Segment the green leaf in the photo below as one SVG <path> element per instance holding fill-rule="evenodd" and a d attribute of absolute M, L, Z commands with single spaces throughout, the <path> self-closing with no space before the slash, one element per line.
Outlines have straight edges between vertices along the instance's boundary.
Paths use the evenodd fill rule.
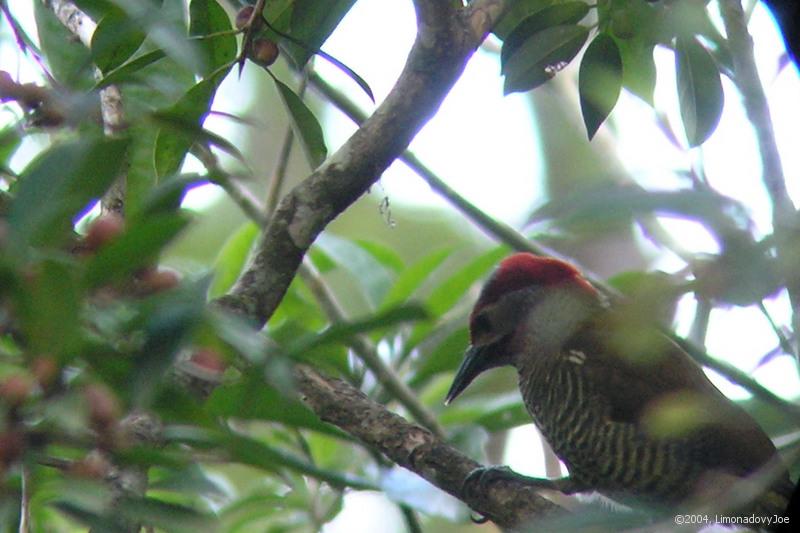
<path fill-rule="evenodd" d="M 546 7 L 529 16 L 520 22 L 503 41 L 503 46 L 501 52 L 501 64 L 505 64 L 513 53 L 527 40 L 545 29 L 556 26 L 578 24 L 588 13 L 590 8 L 586 3 L 578 1 L 569 1 L 564 3 Z"/>
<path fill-rule="evenodd" d="M 452 249 L 446 249 L 436 250 L 404 270 L 399 276 L 384 298 L 380 307 L 382 309 L 387 309 L 397 305 L 407 300 L 422 284 L 435 269 L 452 253 Z"/>
<path fill-rule="evenodd" d="M 420 362 L 410 382 L 411 386 L 416 389 L 436 374 L 447 371 L 453 371 L 457 368 L 470 341 L 468 328 L 465 320 L 463 325 L 448 335 L 432 350 L 416 361 Z"/>
<path fill-rule="evenodd" d="M 189 9 L 190 26 L 189 31 L 190 36 L 203 36 L 228 31 L 232 29 L 229 16 L 216 0 L 192 0 Z M 219 68 L 235 59 L 237 52 L 237 44 L 235 35 L 221 36 L 212 40 L 202 40 L 197 42 L 203 60 L 202 75 L 207 76 Z"/>
<path fill-rule="evenodd" d="M 182 201 L 188 189 L 199 184 L 208 182 L 204 177 L 194 174 L 179 175 L 172 176 L 164 180 L 157 186 L 153 189 L 149 191 L 136 212 L 127 217 L 132 220 L 137 218 L 175 212 L 179 209 Z"/>
<path fill-rule="evenodd" d="M 345 343 L 356 335 L 378 329 L 388 328 L 403 323 L 428 319 L 429 316 L 425 309 L 417 305 L 408 305 L 390 309 L 367 317 L 361 320 L 337 323 L 328 328 L 320 334 L 313 334 L 297 340 L 287 348 L 287 353 L 294 358 L 311 349 L 332 344 Z"/>
<path fill-rule="evenodd" d="M 348 271 L 365 294 L 368 302 L 373 307 L 377 307 L 389 289 L 392 282 L 392 277 L 383 265 L 370 254 L 361 247 L 349 240 L 327 232 L 320 235 L 315 244 L 323 250 L 327 256 Z"/>
<path fill-rule="evenodd" d="M 8 166 L 11 158 L 22 143 L 22 136 L 19 128 L 12 125 L 10 125 L 0 130 L 0 171 L 1 171 L 13 176 L 13 174 Z"/>
<path fill-rule="evenodd" d="M 74 142 L 56 145 L 38 156 L 27 166 L 20 177 L 17 194 L 12 204 L 8 218 L 13 240 L 18 245 L 28 244 L 37 245 L 54 244 L 60 241 L 72 227 L 72 219 L 93 200 L 98 199 L 118 175 L 124 162 L 128 144 L 128 139 L 88 138 Z"/>
<path fill-rule="evenodd" d="M 52 10 L 42 2 L 34 2 L 34 12 L 40 43 L 53 77 L 63 86 L 76 90 L 83 91 L 92 86 L 93 80 L 91 53 L 84 45 L 75 39 L 56 17 Z"/>
<path fill-rule="evenodd" d="M 327 158 L 327 151 L 321 126 L 314 115 L 302 99 L 289 87 L 274 76 L 270 72 L 291 120 L 294 130 L 298 137 L 307 159 L 312 169 L 316 168 Z"/>
<path fill-rule="evenodd" d="M 145 40 L 146 34 L 137 23 L 128 17 L 120 10 L 112 10 L 100 20 L 95 31 L 92 36 L 91 47 L 92 58 L 96 66 L 104 73 L 120 66 L 134 54 Z"/>
<path fill-rule="evenodd" d="M 316 0 L 295 0 L 292 5 L 291 18 L 288 33 L 295 39 L 305 44 L 304 47 L 292 42 L 285 42 L 286 48 L 298 68 L 302 68 L 327 39 L 353 5 L 356 0 L 327 0 L 323 2 Z"/>
<path fill-rule="evenodd" d="M 190 147 L 193 142 L 200 141 L 210 145 L 218 147 L 229 154 L 244 162 L 244 157 L 235 145 L 226 139 L 202 127 L 198 123 L 187 119 L 184 115 L 169 111 L 154 112 L 149 118 L 162 127 L 156 140 L 157 156 L 168 152 L 168 147 L 182 148 L 183 143 L 179 141 L 187 141 Z M 180 152 L 180 148 L 174 152 L 175 158 Z M 158 152 L 159 148 L 167 152 Z"/>
<path fill-rule="evenodd" d="M 187 426 L 173 426 L 165 430 L 165 437 L 168 441 L 183 442 L 198 447 L 226 450 L 233 461 L 274 472 L 278 472 L 283 467 L 327 482 L 333 486 L 341 488 L 350 487 L 371 490 L 376 488 L 373 484 L 361 479 L 322 469 L 302 459 L 279 448 L 273 447 L 252 438 L 225 431 L 206 430 Z"/>
<path fill-rule="evenodd" d="M 654 45 L 636 38 L 618 41 L 622 61 L 623 85 L 626 89 L 652 106 L 654 105 L 654 94 L 657 72 L 654 57 Z"/>
<path fill-rule="evenodd" d="M 505 40 L 508 36 L 523 20 L 550 5 L 562 0 L 516 0 L 507 4 L 507 8 L 505 13 L 492 30 L 495 35 L 502 40 Z"/>
<path fill-rule="evenodd" d="M 535 88 L 552 78 L 556 73 L 564 68 L 578 53 L 588 38 L 589 30 L 585 27 L 578 25 L 562 25 L 548 28 L 531 36 L 513 52 L 509 56 L 507 62 L 503 65 L 502 72 L 505 76 L 504 89 L 504 94 L 525 91 Z"/>
<path fill-rule="evenodd" d="M 531 221 L 535 223 L 547 220 L 556 220 L 563 227 L 577 226 L 594 227 L 605 221 L 626 220 L 636 216 L 655 214 L 671 214 L 702 221 L 713 231 L 723 235 L 730 233 L 732 229 L 750 227 L 751 222 L 744 207 L 736 201 L 716 193 L 702 190 L 648 191 L 636 186 L 621 186 L 614 185 L 595 187 L 549 202 L 540 208 L 533 214 Z"/>
<path fill-rule="evenodd" d="M 183 160 L 196 137 L 202 130 L 201 123 L 210 108 L 217 86 L 215 80 L 203 80 L 195 85 L 176 103 L 170 109 L 157 113 L 156 118 L 168 126 L 160 128 L 156 139 L 154 157 L 156 173 L 159 177 L 177 173 Z"/>
<path fill-rule="evenodd" d="M 101 248 L 87 263 L 85 277 L 86 282 L 89 287 L 97 287 L 114 280 L 122 279 L 151 262 L 158 254 L 188 223 L 188 219 L 180 213 L 174 213 L 148 217 L 133 224 L 119 237 Z"/>
<path fill-rule="evenodd" d="M 599 33 L 587 48 L 580 65 L 579 76 L 579 91 L 581 108 L 590 141 L 616 104 L 622 85 L 622 61 L 619 49 L 614 39 L 610 35 Z"/>
<path fill-rule="evenodd" d="M 98 80 L 92 90 L 98 90 L 113 84 L 119 84 L 130 79 L 132 75 L 151 64 L 163 59 L 166 55 L 160 48 L 141 55 L 107 72 L 105 76 Z"/>
<path fill-rule="evenodd" d="M 366 251 L 385 267 L 397 273 L 403 272 L 404 267 L 404 262 L 400 255 L 395 250 L 390 247 L 375 241 L 360 240 L 356 240 L 355 243 Z"/>
<path fill-rule="evenodd" d="M 215 277 L 211 287 L 209 297 L 213 299 L 222 295 L 233 286 L 244 266 L 254 242 L 260 231 L 257 225 L 251 222 L 246 222 L 235 231 L 227 240 L 218 254 L 214 264 Z"/>
<path fill-rule="evenodd" d="M 145 523 L 149 526 L 154 526 L 167 531 L 179 533 L 194 533 L 198 531 L 206 531 L 211 532 L 216 531 L 216 517 L 209 513 L 203 513 L 191 508 L 173 503 L 170 503 L 147 497 L 138 498 L 124 497 L 118 503 L 115 510 L 132 523 Z"/>
<path fill-rule="evenodd" d="M 475 400 L 464 401 L 460 404 L 457 403 L 443 411 L 440 417 L 441 422 L 447 426 L 466 424 L 478 424 L 490 431 L 498 431 L 511 428 L 530 423 L 531 419 L 520 399 L 518 392 L 514 392 L 490 398 L 483 396 Z"/>
<path fill-rule="evenodd" d="M 28 343 L 27 347 L 33 353 L 43 353 L 60 356 L 73 352 L 79 340 L 81 305 L 82 295 L 76 278 L 74 265 L 54 260 L 45 260 L 38 264 L 30 273 L 31 279 L 27 280 L 20 293 L 16 294 L 15 303 L 20 315 L 21 328 Z"/>
<path fill-rule="evenodd" d="M 258 373 L 251 373 L 238 382 L 217 387 L 206 402 L 204 407 L 215 416 L 231 416 L 241 419 L 255 419 L 280 422 L 291 427 L 304 428 L 328 434 L 348 441 L 352 438 L 334 426 L 322 422 L 317 415 L 302 403 L 292 397 L 284 395 L 274 388 L 269 386 Z"/>
<path fill-rule="evenodd" d="M 476 280 L 480 279 L 504 257 L 508 254 L 508 249 L 505 245 L 492 249 L 474 259 L 457 271 L 434 289 L 426 300 L 426 307 L 434 317 L 440 317 L 452 308 L 463 296 Z M 430 333 L 434 326 L 432 322 L 417 324 L 411 333 L 404 349 L 408 351 L 415 347 Z"/>
<path fill-rule="evenodd" d="M 719 70 L 714 60 L 707 50 L 693 37 L 678 36 L 676 43 L 676 61 L 678 96 L 684 128 L 689 145 L 693 147 L 702 144 L 716 128 L 722 113 L 724 99 Z"/>

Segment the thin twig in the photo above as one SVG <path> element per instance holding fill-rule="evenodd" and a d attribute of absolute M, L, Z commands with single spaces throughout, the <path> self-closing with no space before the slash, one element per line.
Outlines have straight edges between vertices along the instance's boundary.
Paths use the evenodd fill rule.
<path fill-rule="evenodd" d="M 402 380 L 389 365 L 385 363 L 378 353 L 374 345 L 363 335 L 356 335 L 349 341 L 349 345 L 353 351 L 373 373 L 378 381 L 408 410 L 412 417 L 427 428 L 438 437 L 443 438 L 445 432 L 434 414 L 420 402 L 417 396 Z M 333 294 L 309 262 L 304 261 L 299 270 L 299 274 L 306 283 L 330 321 L 335 324 L 346 320 L 345 314 Z"/>
<path fill-rule="evenodd" d="M 747 29 L 747 20 L 740 0 L 720 0 L 720 9 L 733 59 L 736 85 L 742 96 L 743 104 L 756 136 L 762 165 L 762 179 L 772 204 L 772 225 L 776 236 L 778 257 L 783 271 L 793 312 L 792 324 L 795 332 L 800 331 L 800 276 L 798 272 L 796 247 L 800 233 L 796 209 L 788 193 L 781 159 L 776 140 L 768 102 L 761 83 L 754 58 L 753 41 Z M 795 355 L 800 357 L 800 347 L 795 345 Z"/>
<path fill-rule="evenodd" d="M 461 196 L 426 166 L 407 149 L 399 158 L 404 162 L 430 185 L 433 190 L 440 194 L 487 234 L 519 251 L 527 251 L 538 255 L 559 256 L 551 250 L 525 237 L 511 227 L 492 218 Z M 777 396 L 745 373 L 726 363 L 712 357 L 701 348 L 685 339 L 681 339 L 667 328 L 663 326 L 662 331 L 681 344 L 698 363 L 718 372 L 734 383 L 742 386 L 758 397 L 796 420 L 800 420 L 800 407 Z M 311 86 L 332 103 L 354 122 L 359 125 L 364 117 L 364 112 L 346 96 L 332 87 L 316 73 L 311 73 L 309 80 Z M 617 291 L 596 277 L 589 274 L 587 278 L 607 296 L 614 300 L 622 297 Z"/>

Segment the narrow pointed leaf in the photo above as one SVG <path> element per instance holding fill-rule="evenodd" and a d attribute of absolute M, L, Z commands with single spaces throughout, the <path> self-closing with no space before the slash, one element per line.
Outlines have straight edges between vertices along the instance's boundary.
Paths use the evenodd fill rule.
<path fill-rule="evenodd" d="M 95 64 L 101 71 L 105 73 L 120 66 L 132 56 L 145 40 L 146 34 L 134 21 L 119 10 L 112 10 L 102 18 L 92 36 L 91 47 L 92 57 Z"/>
<path fill-rule="evenodd" d="M 545 29 L 556 26 L 578 24 L 588 13 L 590 8 L 586 3 L 579 1 L 569 1 L 564 3 L 546 7 L 529 16 L 520 22 L 503 41 L 501 53 L 501 64 L 505 64 L 509 57 L 527 40 Z"/>
<path fill-rule="evenodd" d="M 697 146 L 703 143 L 713 132 L 719 122 L 723 107 L 724 99 L 719 70 L 712 56 L 694 37 L 678 37 L 676 45 L 676 67 L 679 103 L 686 136 L 690 146 Z"/>
<path fill-rule="evenodd" d="M 289 87 L 272 75 L 273 79 L 292 122 L 294 129 L 300 140 L 306 156 L 312 168 L 316 168 L 327 158 L 327 148 L 325 144 L 322 129 L 317 119 L 302 99 Z"/>
<path fill-rule="evenodd" d="M 577 54 L 587 40 L 589 31 L 586 27 L 575 25 L 562 25 L 548 28 L 531 36 L 513 52 L 503 66 L 502 72 L 505 76 L 504 89 L 504 94 L 531 90 L 551 79 L 556 73 L 564 68 Z"/>
<path fill-rule="evenodd" d="M 587 49 L 582 59 L 579 74 L 579 91 L 581 108 L 589 139 L 591 139 L 616 104 L 622 85 L 622 61 L 619 49 L 615 41 L 611 36 L 602 33 L 597 35 Z"/>
<path fill-rule="evenodd" d="M 189 8 L 190 24 L 189 34 L 194 37 L 199 37 L 227 31 L 232 29 L 229 16 L 216 0 L 192 0 Z M 203 61 L 202 70 L 203 75 L 207 76 L 220 67 L 234 60 L 237 52 L 237 46 L 236 37 L 232 34 L 213 39 L 196 41 L 196 44 L 200 50 L 200 55 Z"/>

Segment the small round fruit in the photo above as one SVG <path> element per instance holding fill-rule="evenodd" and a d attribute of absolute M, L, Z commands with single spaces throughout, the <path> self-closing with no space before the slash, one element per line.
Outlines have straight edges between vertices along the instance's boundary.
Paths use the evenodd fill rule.
<path fill-rule="evenodd" d="M 237 29 L 242 30 L 246 26 L 250 19 L 254 10 L 254 6 L 245 6 L 240 9 L 236 16 L 235 25 Z"/>
<path fill-rule="evenodd" d="M 122 218 L 114 214 L 107 214 L 98 218 L 92 222 L 84 239 L 83 246 L 86 251 L 93 252 L 109 242 L 121 234 L 124 228 L 124 222 Z"/>
<path fill-rule="evenodd" d="M 105 385 L 92 384 L 86 386 L 84 390 L 84 396 L 88 405 L 90 419 L 92 423 L 103 427 L 107 427 L 116 422 L 120 415 L 120 407 L 117 399 L 109 389 Z"/>
<path fill-rule="evenodd" d="M 215 373 L 221 373 L 225 370 L 226 365 L 222 357 L 217 351 L 210 348 L 200 348 L 191 355 L 190 360 L 194 365 L 203 369 L 203 370 Z"/>
<path fill-rule="evenodd" d="M 30 379 L 22 375 L 17 374 L 6 377 L 0 384 L 0 396 L 8 405 L 15 406 L 21 405 L 28 397 L 32 389 L 32 383 Z"/>
<path fill-rule="evenodd" d="M 261 66 L 267 67 L 273 64 L 276 60 L 279 54 L 279 50 L 277 44 L 272 40 L 264 38 L 257 38 L 252 42 L 249 56 L 252 61 Z"/>
<path fill-rule="evenodd" d="M 172 269 L 166 268 L 160 268 L 156 269 L 146 269 L 139 277 L 140 286 L 145 293 L 149 294 L 161 292 L 175 287 L 180 283 L 181 277 L 180 273 Z"/>

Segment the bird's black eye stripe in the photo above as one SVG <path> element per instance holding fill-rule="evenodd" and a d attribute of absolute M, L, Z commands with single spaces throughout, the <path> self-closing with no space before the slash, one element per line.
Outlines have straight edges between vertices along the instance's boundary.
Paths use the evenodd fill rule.
<path fill-rule="evenodd" d="M 472 322 L 471 327 L 473 335 L 479 336 L 490 332 L 492 327 L 489 318 L 486 313 L 481 313 L 474 317 Z"/>

